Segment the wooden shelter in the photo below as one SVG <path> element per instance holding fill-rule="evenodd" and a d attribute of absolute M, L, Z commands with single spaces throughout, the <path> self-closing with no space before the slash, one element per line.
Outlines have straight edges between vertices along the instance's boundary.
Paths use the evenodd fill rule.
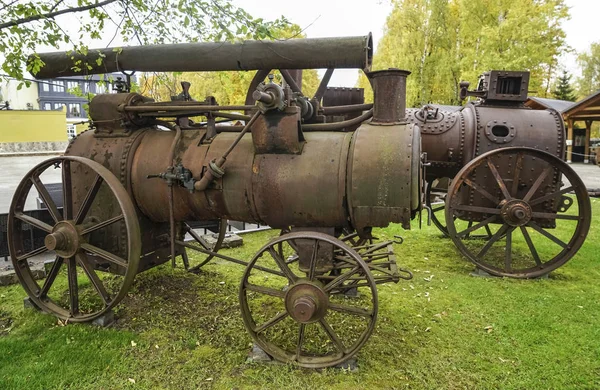
<path fill-rule="evenodd" d="M 600 121 L 600 91 L 597 92 L 577 102 L 571 102 L 559 100 L 534 97 L 530 97 L 525 104 L 534 109 L 544 109 L 551 108 L 557 110 L 562 116 L 565 121 L 567 129 L 567 150 L 566 159 L 568 163 L 572 162 L 574 156 L 581 157 L 584 163 L 589 163 L 590 147 L 590 140 L 592 125 L 594 121 Z M 574 126 L 578 122 L 583 123 L 585 127 L 579 129 Z"/>

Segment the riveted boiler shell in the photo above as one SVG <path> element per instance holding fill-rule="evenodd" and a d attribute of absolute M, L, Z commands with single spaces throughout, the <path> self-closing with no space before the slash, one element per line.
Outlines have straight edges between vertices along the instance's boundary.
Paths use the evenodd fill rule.
<path fill-rule="evenodd" d="M 306 141 L 300 155 L 290 154 L 256 154 L 253 165 L 253 201 L 261 221 L 275 228 L 281 228 L 289 226 L 314 227 L 340 227 L 348 225 L 348 216 L 345 206 L 346 166 L 349 147 L 352 133 L 313 132 L 304 134 Z"/>
<path fill-rule="evenodd" d="M 368 123 L 362 125 L 354 134 L 349 158 L 348 177 L 348 202 L 353 225 L 359 229 L 370 226 L 377 227 L 387 226 L 390 222 L 401 223 L 405 228 L 409 228 L 412 213 L 419 208 L 419 197 L 420 139 L 419 127 L 411 124 L 377 125 Z"/>

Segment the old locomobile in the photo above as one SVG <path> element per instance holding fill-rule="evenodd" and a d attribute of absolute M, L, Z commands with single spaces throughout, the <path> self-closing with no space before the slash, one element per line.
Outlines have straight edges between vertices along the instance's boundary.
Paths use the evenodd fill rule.
<path fill-rule="evenodd" d="M 406 229 L 421 206 L 421 157 L 419 128 L 405 121 L 405 92 L 407 72 L 399 70 L 369 72 L 372 55 L 372 36 L 263 42 L 178 44 L 92 51 L 86 58 L 57 53 L 39 55 L 45 64 L 36 77 L 45 78 L 76 74 L 75 66 L 89 73 L 107 73 L 111 70 L 174 71 L 260 70 L 263 80 L 250 87 L 251 105 L 219 106 L 212 97 L 200 102 L 191 100 L 186 89 L 178 101 L 154 102 L 136 93 L 95 95 L 89 106 L 91 128 L 72 141 L 62 157 L 51 158 L 32 169 L 17 188 L 9 213 L 9 250 L 21 282 L 32 302 L 43 310 L 71 322 L 91 321 L 105 314 L 124 298 L 138 273 L 181 255 L 187 264 L 186 248 L 246 266 L 238 294 L 244 324 L 256 343 L 274 358 L 307 367 L 328 367 L 353 357 L 373 332 L 378 313 L 377 284 L 413 276 L 397 267 L 391 241 L 373 244 L 353 240 L 369 236 L 370 228 L 400 222 Z M 198 237 L 185 221 L 205 221 L 219 219 L 255 222 L 282 229 L 291 227 L 291 232 L 267 243 L 249 262 L 225 256 L 184 240 L 185 233 Z M 324 80 L 313 98 L 304 95 L 287 69 L 305 68 L 344 68 L 367 70 L 375 92 L 374 106 L 355 105 L 321 108 L 320 103 L 328 82 Z M 28 260 L 47 251 L 57 255 L 45 281 L 39 284 L 31 274 Z M 61 169 L 63 197 L 62 212 L 42 184 L 46 170 Z M 24 210 L 27 198 L 37 191 L 49 210 L 48 221 L 33 217 Z M 46 234 L 40 247 L 27 248 L 29 226 Z M 270 69 L 278 69 L 286 82 L 284 87 L 267 78 Z M 328 123 L 326 116 L 359 112 L 355 118 Z M 245 121 L 242 127 L 222 125 L 222 118 Z M 188 117 L 205 116 L 204 123 L 192 123 Z M 100 54 L 104 60 L 100 67 L 95 60 Z"/>
<path fill-rule="evenodd" d="M 396 265 L 391 242 L 371 243 L 371 228 L 399 222 L 406 229 L 421 207 L 421 177 L 443 176 L 422 172 L 421 130 L 405 109 L 406 72 L 393 69 L 371 73 L 372 41 L 370 36 L 362 37 L 225 44 L 192 44 L 103 49 L 74 59 L 64 53 L 40 54 L 45 65 L 35 77 L 42 78 L 75 75 L 73 60 L 88 74 L 126 70 L 172 71 L 258 70 L 243 106 L 220 106 L 210 97 L 201 102 L 191 100 L 187 89 L 173 102 L 154 102 L 136 93 L 97 95 L 90 104 L 91 128 L 71 142 L 64 156 L 46 161 L 30 171 L 16 190 L 9 216 L 9 249 L 20 280 L 33 303 L 43 310 L 73 322 L 91 321 L 105 314 L 122 300 L 138 273 L 180 256 L 187 265 L 186 247 L 207 255 L 199 267 L 214 257 L 245 265 L 239 296 L 244 324 L 256 343 L 274 358 L 307 367 L 325 367 L 341 363 L 357 353 L 374 330 L 378 309 L 376 284 L 412 277 Z M 487 180 L 478 164 L 478 176 L 462 182 L 455 179 L 459 218 L 477 223 L 466 228 L 467 234 L 492 223 L 502 226 L 484 245 L 493 246 L 500 236 L 510 243 L 512 230 L 536 225 L 545 233 L 565 211 L 580 210 L 578 215 L 565 218 L 585 226 L 585 192 L 578 179 L 555 155 L 525 147 L 515 148 L 517 169 L 506 169 L 505 155 L 484 154 L 474 160 L 487 164 L 498 188 L 482 187 L 477 180 Z M 218 254 L 219 242 L 214 250 L 183 240 L 186 233 L 200 241 L 187 222 L 225 219 L 263 223 L 289 232 L 265 244 L 249 262 Z M 327 90 L 327 85 L 334 68 L 357 68 L 366 71 L 374 91 L 374 105 L 367 105 L 350 90 Z M 328 68 L 314 96 L 305 96 L 292 69 Z M 56 253 L 56 259 L 42 285 L 33 279 L 28 260 L 45 252 Z M 62 212 L 42 184 L 45 171 L 61 168 L 63 189 Z M 27 198 L 37 191 L 48 209 L 48 219 L 35 218 L 24 210 Z M 465 130 L 460 131 L 460 164 L 475 156 Z M 43 246 L 30 245 L 26 234 L 29 228 L 45 234 Z M 268 77 L 272 70 L 279 70 L 285 82 L 281 86 Z M 581 244 L 579 239 L 568 243 L 568 260 Z M 575 192 L 578 207 L 571 207 L 563 194 Z M 437 119 L 425 109 L 423 127 Z M 221 124 L 223 120 L 244 121 L 240 127 Z M 564 175 L 571 183 L 567 190 L 559 189 Z M 467 191 L 477 187 L 484 200 Z M 205 117 L 205 122 L 193 123 L 189 117 Z M 511 255 L 503 255 L 507 265 L 512 263 Z M 480 202 L 498 200 L 493 207 Z M 452 121 L 442 113 L 442 124 Z M 95 58 L 101 55 L 104 60 L 98 65 Z M 496 192 L 508 195 L 500 201 Z M 438 161 L 454 162 L 446 156 Z M 532 184 L 528 178 L 538 172 Z"/>
<path fill-rule="evenodd" d="M 521 278 L 542 277 L 571 259 L 584 242 L 591 223 L 591 207 L 585 186 L 573 170 L 562 161 L 565 147 L 565 134 L 564 123 L 559 113 L 553 110 L 534 111 L 524 106 L 528 96 L 529 72 L 490 71 L 482 75 L 475 91 L 468 91 L 469 83 L 461 83 L 460 98 L 475 96 L 477 100 L 461 107 L 427 105 L 420 109 L 409 109 L 407 120 L 420 126 L 423 148 L 428 158 L 426 202 L 430 208 L 433 222 L 445 234 L 451 238 L 461 253 L 476 264 L 478 268 L 493 275 Z"/>

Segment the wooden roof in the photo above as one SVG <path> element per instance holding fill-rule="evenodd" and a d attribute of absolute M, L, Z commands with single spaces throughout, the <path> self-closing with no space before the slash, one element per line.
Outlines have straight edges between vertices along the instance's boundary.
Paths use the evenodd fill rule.
<path fill-rule="evenodd" d="M 600 121 L 600 90 L 577 102 L 567 109 L 562 113 L 565 120 L 582 121 Z"/>

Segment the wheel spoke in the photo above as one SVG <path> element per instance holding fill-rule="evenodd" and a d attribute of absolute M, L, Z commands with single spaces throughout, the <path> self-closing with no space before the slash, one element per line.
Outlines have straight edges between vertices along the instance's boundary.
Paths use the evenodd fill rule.
<path fill-rule="evenodd" d="M 100 296 L 107 307 L 111 300 L 111 299 L 102 282 L 96 273 L 93 267 L 89 262 L 85 254 L 81 253 L 76 255 L 76 259 L 83 269 L 85 273 L 88 277 L 93 286 Z"/>
<path fill-rule="evenodd" d="M 344 274 L 340 275 L 330 282 L 324 287 L 324 292 L 329 292 L 341 284 L 345 281 L 349 279 L 361 269 L 360 266 L 356 266 L 351 270 Z"/>
<path fill-rule="evenodd" d="M 317 262 L 318 253 L 319 245 L 319 241 L 315 239 L 315 242 L 313 246 L 313 250 L 309 267 L 309 271 L 308 276 L 309 280 L 312 281 L 314 280 L 315 271 Z"/>
<path fill-rule="evenodd" d="M 523 235 L 536 264 L 541 267 L 542 267 L 542 263 L 538 253 L 525 226 L 521 226 L 520 228 Z"/>
<path fill-rule="evenodd" d="M 505 198 L 506 199 L 508 200 L 513 199 L 512 198 L 505 184 L 496 167 L 493 163 L 490 158 L 486 158 L 487 164 L 495 179 Z"/>
<path fill-rule="evenodd" d="M 285 319 L 288 315 L 287 311 L 284 311 L 257 327 L 254 330 L 255 333 L 259 333 L 275 325 Z"/>
<path fill-rule="evenodd" d="M 340 304 L 330 302 L 328 305 L 328 308 L 335 311 L 366 317 L 372 317 L 373 312 L 364 308 L 356 307 Z"/>
<path fill-rule="evenodd" d="M 44 246 L 42 246 L 32 251 L 20 256 L 17 256 L 16 259 L 18 261 L 23 261 L 40 254 L 44 253 L 49 250 Z"/>
<path fill-rule="evenodd" d="M 505 271 L 507 272 L 511 272 L 512 270 L 512 232 L 514 228 L 509 228 L 506 234 L 505 256 Z"/>
<path fill-rule="evenodd" d="M 526 225 L 531 227 L 538 232 L 555 243 L 563 248 L 567 248 L 568 245 L 561 240 L 555 236 L 548 232 L 533 221 L 531 221 Z"/>
<path fill-rule="evenodd" d="M 88 212 L 91 207 L 100 187 L 104 181 L 100 175 L 96 175 L 96 177 L 93 184 L 88 191 L 81 205 L 75 218 L 75 224 L 81 224 L 86 216 Z"/>
<path fill-rule="evenodd" d="M 15 218 L 16 218 L 33 226 L 45 232 L 50 233 L 52 232 L 52 227 L 44 222 L 21 212 L 17 212 L 19 213 L 15 213 Z"/>
<path fill-rule="evenodd" d="M 274 247 L 270 247 L 269 246 L 268 251 L 273 259 L 274 259 L 278 266 L 285 275 L 289 280 L 290 282 L 294 283 L 298 279 L 297 277 L 291 270 L 283 259 L 276 252 L 273 248 Z"/>
<path fill-rule="evenodd" d="M 507 230 L 510 227 L 506 224 L 503 224 L 498 230 L 486 243 L 484 246 L 477 255 L 477 258 L 482 259 L 485 255 L 495 242 L 497 242 L 501 237 Z"/>
<path fill-rule="evenodd" d="M 498 217 L 494 215 L 490 217 L 481 222 L 466 229 L 458 233 L 457 234 L 458 237 L 462 237 L 469 234 L 474 231 L 479 229 L 483 227 L 485 227 L 488 232 L 488 233 L 491 237 L 491 232 L 489 231 L 489 227 L 488 225 Z"/>
<path fill-rule="evenodd" d="M 122 267 L 127 267 L 127 262 L 126 260 L 103 249 L 97 247 L 88 243 L 82 243 L 81 246 L 82 249 L 93 254 L 102 258 L 112 263 Z"/>
<path fill-rule="evenodd" d="M 456 210 L 479 213 L 486 214 L 490 214 L 499 215 L 501 212 L 501 210 L 496 208 L 484 207 L 465 205 L 455 205 L 450 208 Z"/>
<path fill-rule="evenodd" d="M 517 196 L 518 187 L 520 175 L 523 165 L 523 156 L 524 156 L 523 152 L 519 152 L 517 155 L 517 159 L 516 159 L 514 172 L 512 185 L 511 192 L 512 196 L 515 197 Z"/>
<path fill-rule="evenodd" d="M 298 361 L 301 355 L 302 347 L 304 339 L 305 329 L 306 324 L 302 323 L 300 323 L 299 327 L 299 331 L 298 342 L 296 352 L 296 360 Z"/>
<path fill-rule="evenodd" d="M 76 316 L 79 312 L 79 296 L 77 274 L 76 258 L 72 257 L 67 260 L 68 279 L 69 293 L 69 300 L 70 312 L 71 316 Z"/>
<path fill-rule="evenodd" d="M 573 220 L 581 220 L 584 218 L 578 215 L 569 215 L 553 213 L 536 212 L 532 212 L 532 217 L 535 218 L 552 219 Z"/>
<path fill-rule="evenodd" d="M 43 201 L 45 205 L 51 216 L 56 223 L 63 219 L 55 203 L 52 199 L 46 188 L 43 184 L 38 176 L 32 176 L 30 180 L 31 180 Z"/>
<path fill-rule="evenodd" d="M 46 297 L 49 290 L 53 284 L 57 277 L 61 268 L 63 263 L 63 259 L 57 256 L 51 268 L 46 277 L 46 279 L 41 289 L 38 294 L 38 298 L 42 298 Z"/>
<path fill-rule="evenodd" d="M 72 190 L 71 163 L 70 160 L 63 160 L 62 163 L 63 197 L 63 215 L 65 220 L 69 220 L 73 219 L 73 213 Z"/>
<path fill-rule="evenodd" d="M 328 68 L 325 73 L 320 83 L 316 92 L 315 91 L 314 99 L 315 99 L 319 102 L 320 102 L 323 96 L 326 91 L 328 85 L 334 70 L 334 68 Z"/>
<path fill-rule="evenodd" d="M 81 234 L 82 236 L 88 234 L 105 227 L 115 223 L 123 219 L 125 215 L 121 214 L 117 216 L 89 227 L 83 230 Z"/>
<path fill-rule="evenodd" d="M 445 204 L 434 208 L 432 208 L 432 212 L 434 213 L 445 209 Z"/>
<path fill-rule="evenodd" d="M 337 349 L 341 352 L 345 354 L 346 352 L 345 348 L 343 344 L 335 332 L 330 326 L 324 318 L 319 321 L 319 322 L 322 327 L 325 331 L 330 339 L 335 345 Z"/>
<path fill-rule="evenodd" d="M 245 289 L 251 291 L 256 292 L 267 295 L 282 298 L 286 297 L 285 296 L 285 291 L 275 289 L 268 287 L 255 285 L 247 282 L 244 285 Z"/>
<path fill-rule="evenodd" d="M 553 168 L 552 166 L 547 166 L 541 174 L 536 180 L 523 199 L 526 202 L 528 202 L 539 188 L 547 176 Z"/>
<path fill-rule="evenodd" d="M 467 178 L 466 179 L 465 177 L 464 182 L 466 184 L 482 195 L 487 199 L 491 201 L 494 204 L 499 204 L 500 200 L 492 195 L 484 189 L 479 186 L 478 185 Z"/>
<path fill-rule="evenodd" d="M 555 192 L 535 199 L 529 202 L 529 206 L 533 206 L 543 202 L 565 194 L 574 190 L 574 186 L 570 186 Z"/>

